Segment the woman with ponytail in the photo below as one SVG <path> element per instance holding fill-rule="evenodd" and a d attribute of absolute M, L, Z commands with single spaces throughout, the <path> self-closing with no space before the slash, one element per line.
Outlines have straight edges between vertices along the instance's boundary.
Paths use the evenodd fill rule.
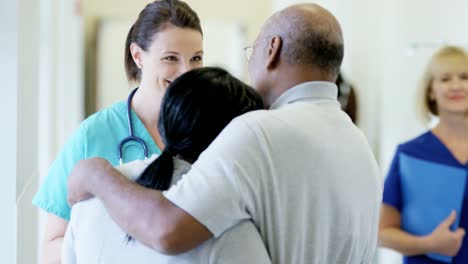
<path fill-rule="evenodd" d="M 203 55 L 203 37 L 199 19 L 197 15 L 186 3 L 179 0 L 159 0 L 150 3 L 143 9 L 129 31 L 125 44 L 124 58 L 127 77 L 133 87 L 139 87 L 131 103 L 131 112 L 134 134 L 143 140 L 147 146 L 149 155 L 161 153 L 160 149 L 164 148 L 157 126 L 161 100 L 169 84 L 182 74 L 192 69 L 202 67 Z M 47 218 L 42 252 L 41 263 L 60 263 L 62 243 L 64 234 L 70 218 L 70 208 L 67 202 L 67 182 L 69 173 L 78 161 L 91 157 L 102 157 L 114 165 L 120 164 L 116 150 L 120 141 L 128 136 L 127 105 L 126 101 L 120 101 L 96 113 L 83 121 L 72 136 L 64 146 L 52 165 L 46 178 L 33 200 L 33 204 L 47 212 Z M 128 143 L 123 150 L 124 163 L 143 158 L 141 148 Z"/>
<path fill-rule="evenodd" d="M 264 108 L 263 102 L 253 89 L 219 68 L 202 68 L 185 73 L 170 85 L 163 99 L 158 124 L 158 128 L 165 147 L 159 156 L 155 155 L 147 161 L 135 161 L 116 167 L 120 172 L 143 186 L 160 190 L 166 190 L 178 181 L 191 165 L 232 119 L 247 112 Z M 271 263 L 268 254 L 258 231 L 250 220 L 243 221 L 219 237 L 207 241 L 198 247 L 186 253 L 175 256 L 163 255 L 128 237 L 111 218 L 100 201 L 96 198 L 74 205 L 64 242 L 63 263 L 144 263 L 248 263 L 256 264 Z"/>

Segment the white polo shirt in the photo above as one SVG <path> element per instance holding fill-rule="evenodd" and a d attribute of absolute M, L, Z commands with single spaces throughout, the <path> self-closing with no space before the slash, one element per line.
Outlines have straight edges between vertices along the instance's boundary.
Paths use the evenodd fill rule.
<path fill-rule="evenodd" d="M 245 219 L 252 219 L 259 229 L 271 257 L 272 263 L 285 264 L 317 263 L 322 264 L 370 263 L 376 253 L 378 220 L 382 191 L 378 167 L 367 141 L 361 132 L 341 109 L 337 99 L 337 87 L 331 82 L 307 82 L 292 88 L 285 93 L 272 105 L 271 110 L 254 111 L 237 118 L 230 123 L 179 182 L 164 194 L 168 199 L 193 216 L 210 230 L 216 237 Z"/>

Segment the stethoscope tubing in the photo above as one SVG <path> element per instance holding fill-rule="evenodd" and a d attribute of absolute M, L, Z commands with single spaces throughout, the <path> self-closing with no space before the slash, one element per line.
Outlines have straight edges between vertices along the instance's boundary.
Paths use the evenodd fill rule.
<path fill-rule="evenodd" d="M 120 141 L 118 145 L 117 153 L 119 161 L 119 164 L 122 165 L 123 163 L 123 149 L 125 144 L 129 142 L 134 141 L 138 143 L 142 148 L 144 153 L 145 159 L 149 158 L 148 157 L 148 151 L 147 146 L 143 139 L 140 138 L 134 135 L 133 126 L 132 116 L 131 111 L 131 104 L 134 94 L 137 92 L 138 88 L 137 86 L 129 95 L 127 101 L 127 117 L 129 136 Z"/>

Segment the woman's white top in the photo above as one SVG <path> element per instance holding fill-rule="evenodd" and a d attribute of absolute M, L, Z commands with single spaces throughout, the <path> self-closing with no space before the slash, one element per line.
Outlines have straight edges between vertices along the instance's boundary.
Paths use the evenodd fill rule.
<path fill-rule="evenodd" d="M 127 235 L 109 216 L 104 206 L 99 199 L 94 198 L 74 205 L 71 212 L 71 218 L 65 236 L 62 251 L 62 264 L 88 264 L 107 263 L 111 264 L 126 263 L 138 264 L 155 263 L 175 263 L 179 264 L 190 263 L 221 263 L 225 264 L 232 263 L 238 263 L 267 264 L 271 262 L 263 242 L 257 229 L 251 221 L 244 221 L 227 231 L 217 239 L 210 239 L 191 251 L 175 256 L 166 256 L 134 240 L 127 242 Z M 153 156 L 147 160 L 137 160 L 115 168 L 134 181 L 157 156 Z M 174 176 L 171 184 L 176 183 L 190 168 L 190 164 L 179 159 L 174 159 Z"/>

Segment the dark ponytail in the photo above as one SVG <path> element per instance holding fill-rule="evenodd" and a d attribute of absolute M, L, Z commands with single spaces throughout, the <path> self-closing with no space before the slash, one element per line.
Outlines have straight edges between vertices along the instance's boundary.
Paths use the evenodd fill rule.
<path fill-rule="evenodd" d="M 135 182 L 139 184 L 148 188 L 160 190 L 166 190 L 170 187 L 173 175 L 174 170 L 173 157 L 174 156 L 169 150 L 164 150 L 160 156 L 156 159 L 147 167 L 143 173 Z"/>

